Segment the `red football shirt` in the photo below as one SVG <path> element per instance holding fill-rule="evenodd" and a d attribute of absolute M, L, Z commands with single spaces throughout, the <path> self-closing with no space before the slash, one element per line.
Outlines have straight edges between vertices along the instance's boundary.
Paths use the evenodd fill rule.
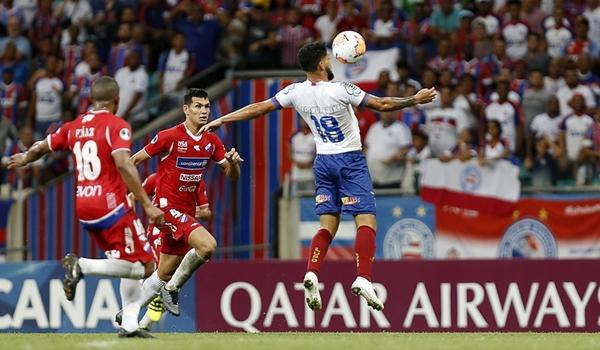
<path fill-rule="evenodd" d="M 77 181 L 76 208 L 79 219 L 83 221 L 97 221 L 124 207 L 128 209 L 127 194 L 127 189 L 116 167 L 112 154 L 122 150 L 130 151 L 131 143 L 131 129 L 127 122 L 105 110 L 100 110 L 81 115 L 73 121 L 66 123 L 54 133 L 47 136 L 47 141 L 51 151 L 70 150 L 73 156 L 76 167 L 75 174 Z"/>
<path fill-rule="evenodd" d="M 225 162 L 225 147 L 216 134 L 207 132 L 197 136 L 192 134 L 183 123 L 158 133 L 150 143 L 143 149 L 151 158 L 162 153 L 166 153 L 159 165 L 157 173 L 155 202 L 161 209 L 168 208 L 174 208 L 193 217 L 195 215 L 196 197 L 203 173 L 207 166 L 210 159 L 220 164 Z"/>
<path fill-rule="evenodd" d="M 205 183 L 204 179 L 201 179 L 196 192 L 196 206 L 203 206 L 209 204 L 207 196 Z M 143 187 L 147 195 L 151 196 L 155 193 L 156 187 L 156 179 L 157 173 L 152 173 L 145 179 L 143 183 Z"/>

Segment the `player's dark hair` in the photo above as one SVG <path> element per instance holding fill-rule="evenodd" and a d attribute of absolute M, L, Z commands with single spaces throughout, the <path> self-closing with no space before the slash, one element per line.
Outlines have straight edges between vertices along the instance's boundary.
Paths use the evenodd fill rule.
<path fill-rule="evenodd" d="M 118 96 L 119 92 L 119 88 L 118 84 L 115 79 L 109 76 L 102 76 L 93 83 L 91 88 L 91 92 L 92 100 L 96 102 L 109 102 L 114 100 Z"/>
<path fill-rule="evenodd" d="M 327 50 L 325 44 L 322 42 L 318 41 L 305 44 L 299 49 L 297 57 L 298 57 L 298 61 L 302 69 L 306 72 L 313 72 L 317 71 L 317 67 L 320 62 L 327 54 Z"/>
<path fill-rule="evenodd" d="M 208 94 L 205 90 L 197 88 L 191 88 L 189 89 L 188 89 L 184 97 L 184 104 L 186 105 L 190 105 L 193 97 L 200 98 L 204 98 L 208 99 Z"/>

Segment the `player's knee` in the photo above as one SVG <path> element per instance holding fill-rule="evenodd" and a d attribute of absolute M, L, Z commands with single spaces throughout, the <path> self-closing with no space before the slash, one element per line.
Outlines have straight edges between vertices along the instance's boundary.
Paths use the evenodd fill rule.
<path fill-rule="evenodd" d="M 212 256 L 216 249 L 217 245 L 217 243 L 215 239 L 211 235 L 207 235 L 209 236 L 203 238 L 196 250 L 199 256 L 201 256 L 206 260 L 207 260 Z"/>
<path fill-rule="evenodd" d="M 153 261 L 150 261 L 144 265 L 144 278 L 148 278 L 153 273 L 155 269 L 155 265 Z"/>
<path fill-rule="evenodd" d="M 160 280 L 167 282 L 168 281 L 172 278 L 174 272 L 171 272 L 159 269 L 158 271 L 157 269 L 157 274 Z"/>

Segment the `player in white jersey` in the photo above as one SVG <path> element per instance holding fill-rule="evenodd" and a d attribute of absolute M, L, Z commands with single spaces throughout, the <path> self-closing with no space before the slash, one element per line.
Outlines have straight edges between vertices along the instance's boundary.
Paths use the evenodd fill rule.
<path fill-rule="evenodd" d="M 294 107 L 310 127 L 316 142 L 317 154 L 314 164 L 316 187 L 316 212 L 320 217 L 321 227 L 312 240 L 304 283 L 308 306 L 315 311 L 321 309 L 322 304 L 319 292 L 317 274 L 323 259 L 339 225 L 341 212 L 353 215 L 357 228 L 356 242 L 357 276 L 351 288 L 354 294 L 362 296 L 373 309 L 383 310 L 383 303 L 377 296 L 371 282 L 371 270 L 375 252 L 375 237 L 376 227 L 374 194 L 360 139 L 358 120 L 355 116 L 353 107 L 365 106 L 378 111 L 390 111 L 432 101 L 435 97 L 435 89 L 422 89 L 415 95 L 403 98 L 393 97 L 378 97 L 367 94 L 357 86 L 346 82 L 330 82 L 333 78 L 330 60 L 323 42 L 314 42 L 305 45 L 298 51 L 298 60 L 307 77 L 305 81 L 289 85 L 270 99 L 250 105 L 208 123 L 202 131 L 215 129 L 227 122 L 249 120 L 285 107 Z"/>

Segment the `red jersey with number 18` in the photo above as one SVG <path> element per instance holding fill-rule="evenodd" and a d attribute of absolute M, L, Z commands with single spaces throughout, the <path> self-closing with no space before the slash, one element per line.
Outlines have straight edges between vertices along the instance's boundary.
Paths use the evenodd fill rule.
<path fill-rule="evenodd" d="M 197 136 L 192 134 L 183 123 L 173 127 L 159 132 L 150 143 L 143 149 L 151 158 L 162 153 L 166 153 L 158 167 L 156 183 L 156 193 L 154 199 L 155 205 L 162 209 L 173 208 L 194 217 L 197 198 L 197 190 L 209 160 L 213 160 L 219 164 L 225 162 L 225 147 L 217 135 L 211 132 L 206 132 Z"/>
<path fill-rule="evenodd" d="M 72 152 L 76 167 L 75 174 L 77 181 L 76 208 L 79 219 L 84 223 L 93 224 L 129 210 L 129 205 L 127 201 L 127 188 L 123 181 L 112 157 L 113 153 L 124 150 L 130 151 L 131 143 L 131 129 L 127 122 L 106 110 L 92 111 L 66 123 L 54 133 L 47 136 L 48 145 L 52 151 L 68 150 Z"/>

